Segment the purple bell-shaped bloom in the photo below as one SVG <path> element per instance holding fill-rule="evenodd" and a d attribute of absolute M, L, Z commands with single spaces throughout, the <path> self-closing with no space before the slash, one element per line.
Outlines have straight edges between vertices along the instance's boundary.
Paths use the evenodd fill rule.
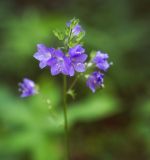
<path fill-rule="evenodd" d="M 98 51 L 95 57 L 94 57 L 92 61 L 94 62 L 92 63 L 95 63 L 98 68 L 103 71 L 108 71 L 106 70 L 110 67 L 110 63 L 108 63 L 107 59 L 109 58 L 108 54 L 104 53 L 102 53 L 99 51 Z"/>
<path fill-rule="evenodd" d="M 91 92 L 95 92 L 98 87 L 102 87 L 103 85 L 103 83 L 104 79 L 103 81 L 104 76 L 105 75 L 97 71 L 96 71 L 92 73 L 88 78 L 86 83 L 88 87 L 93 91 Z"/>
<path fill-rule="evenodd" d="M 83 31 L 82 27 L 78 24 L 72 29 L 72 34 L 75 36 L 79 35 L 80 32 L 84 32 Z"/>
<path fill-rule="evenodd" d="M 57 75 L 61 73 L 65 75 L 69 75 L 71 76 L 73 75 L 73 71 L 72 71 L 73 69 L 70 65 L 70 59 L 64 55 L 64 53 L 59 49 L 55 51 L 55 56 L 50 59 L 49 58 L 48 64 L 51 68 L 51 74 L 53 75 Z"/>
<path fill-rule="evenodd" d="M 80 25 L 78 24 L 74 26 L 72 30 L 72 34 L 75 36 L 78 36 L 80 32 L 84 32 L 84 31 Z M 70 27 L 71 23 L 71 21 L 70 21 L 66 23 L 67 27 Z"/>
<path fill-rule="evenodd" d="M 38 44 L 37 46 L 38 52 L 35 53 L 33 57 L 38 60 L 40 61 L 39 66 L 41 69 L 42 69 L 47 66 L 47 63 L 49 59 L 51 59 L 55 51 L 55 49 L 53 48 L 48 48 L 44 45 L 42 44 Z"/>
<path fill-rule="evenodd" d="M 31 96 L 37 93 L 36 86 L 35 88 L 35 83 L 31 80 L 27 78 L 24 78 L 22 83 L 19 83 L 19 91 L 21 91 L 22 92 L 21 97 L 26 97 Z"/>
<path fill-rule="evenodd" d="M 72 48 L 70 48 L 68 54 L 69 52 L 69 55 L 72 67 L 74 68 L 72 69 L 78 72 L 84 72 L 85 70 L 85 65 L 84 63 L 87 58 L 87 54 L 85 54 L 85 50 L 80 44 L 78 45 L 77 45 Z"/>

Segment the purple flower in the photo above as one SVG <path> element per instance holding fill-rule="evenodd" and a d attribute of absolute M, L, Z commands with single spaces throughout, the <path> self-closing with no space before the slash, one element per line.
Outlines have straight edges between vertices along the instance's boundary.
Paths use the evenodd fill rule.
<path fill-rule="evenodd" d="M 95 63 L 98 68 L 104 71 L 108 71 L 107 70 L 110 66 L 110 65 L 107 60 L 109 58 L 108 54 L 104 53 L 101 53 L 99 50 L 96 55 L 93 59 L 93 61 L 92 59 L 93 63 Z"/>
<path fill-rule="evenodd" d="M 22 92 L 21 97 L 26 97 L 31 96 L 37 93 L 36 86 L 35 88 L 35 83 L 31 80 L 27 78 L 24 78 L 22 83 L 20 83 L 18 84 L 20 88 L 19 87 L 19 91 L 21 91 Z"/>
<path fill-rule="evenodd" d="M 64 53 L 59 49 L 55 51 L 55 53 L 54 58 L 53 56 L 50 60 L 49 58 L 48 64 L 51 68 L 51 74 L 53 75 L 57 75 L 61 73 L 65 75 L 69 75 L 72 76 L 73 74 L 73 68 L 74 67 L 70 66 L 70 59 L 64 55 Z"/>
<path fill-rule="evenodd" d="M 72 30 L 73 35 L 75 36 L 79 35 L 80 32 L 83 32 L 83 30 L 81 26 L 77 24 Z"/>
<path fill-rule="evenodd" d="M 85 65 L 84 63 L 87 58 L 87 54 L 85 54 L 85 50 L 80 44 L 78 45 L 77 45 L 72 48 L 70 48 L 68 54 L 69 52 L 69 55 L 72 67 L 74 68 L 72 69 L 70 70 L 74 70 L 78 72 L 84 72 L 85 70 Z M 73 74 L 74 76 L 74 73 Z"/>
<path fill-rule="evenodd" d="M 44 45 L 42 44 L 38 44 L 37 46 L 38 52 L 35 53 L 33 57 L 38 60 L 40 61 L 39 66 L 41 69 L 42 69 L 47 66 L 47 63 L 50 58 L 52 58 L 53 54 L 54 54 L 55 50 L 54 48 L 48 48 Z"/>
<path fill-rule="evenodd" d="M 88 77 L 87 82 L 88 83 L 86 83 L 88 87 L 93 91 L 91 92 L 95 92 L 95 91 L 98 87 L 102 87 L 103 86 L 103 82 L 104 74 L 101 73 L 97 71 L 94 72 Z"/>
<path fill-rule="evenodd" d="M 80 32 L 83 32 L 84 31 L 80 25 L 78 24 L 76 25 L 72 28 L 72 33 L 74 36 L 78 36 Z M 70 26 L 72 22 L 70 21 L 66 23 L 67 27 L 71 27 Z"/>

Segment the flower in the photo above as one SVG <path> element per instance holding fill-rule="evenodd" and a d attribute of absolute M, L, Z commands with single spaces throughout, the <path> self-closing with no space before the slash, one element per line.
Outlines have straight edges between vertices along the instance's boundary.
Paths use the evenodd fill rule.
<path fill-rule="evenodd" d="M 33 57 L 38 60 L 40 61 L 39 66 L 41 69 L 42 69 L 47 66 L 47 63 L 50 58 L 52 58 L 53 54 L 54 54 L 55 50 L 54 48 L 48 48 L 44 45 L 42 44 L 38 44 L 37 46 L 38 52 L 35 53 Z"/>
<path fill-rule="evenodd" d="M 93 94 L 98 87 L 102 87 L 103 85 L 103 83 L 104 79 L 103 81 L 104 76 L 105 75 L 97 71 L 94 72 L 88 77 L 87 81 L 86 85 L 87 83 L 87 86 L 92 90 Z"/>
<path fill-rule="evenodd" d="M 92 63 L 95 63 L 98 68 L 103 71 L 107 71 L 107 70 L 110 66 L 110 65 L 107 60 L 109 58 L 108 54 L 100 52 L 101 51 L 98 51 L 95 57 L 94 57 L 92 61 L 94 62 Z"/>
<path fill-rule="evenodd" d="M 74 36 L 78 36 L 80 32 L 84 32 L 84 31 L 80 25 L 78 24 L 76 25 L 72 28 L 72 33 Z M 73 21 L 70 21 L 66 23 L 67 27 L 70 27 L 72 22 Z"/>
<path fill-rule="evenodd" d="M 85 70 L 85 65 L 84 63 L 87 58 L 87 54 L 85 54 L 85 50 L 86 49 L 82 48 L 83 47 L 79 44 L 77 45 L 72 48 L 70 48 L 68 54 L 69 52 L 69 55 L 72 67 L 74 68 L 70 70 L 74 70 L 78 72 L 84 72 Z M 74 76 L 74 73 L 73 74 Z"/>
<path fill-rule="evenodd" d="M 65 75 L 69 75 L 72 76 L 73 74 L 73 69 L 70 65 L 70 59 L 64 55 L 64 53 L 59 49 L 57 50 L 55 50 L 55 52 L 54 56 L 50 59 L 49 58 L 48 65 L 49 66 L 51 67 L 51 74 L 53 75 L 57 75 L 61 73 Z"/>
<path fill-rule="evenodd" d="M 103 87 L 103 83 L 104 79 L 103 80 L 104 76 L 105 75 L 100 72 L 100 71 L 96 71 L 94 72 L 88 77 L 87 82 L 87 86 L 93 91 L 91 92 L 95 92 L 95 90 L 99 87 Z M 109 58 L 108 54 L 107 53 L 103 53 L 99 51 L 97 51 L 96 56 L 92 59 L 92 63 L 96 64 L 96 65 L 101 71 L 105 71 L 106 72 L 112 63 L 108 63 L 107 59 Z"/>
<path fill-rule="evenodd" d="M 26 97 L 31 96 L 37 93 L 36 86 L 35 88 L 35 83 L 31 80 L 27 78 L 24 78 L 22 83 L 20 83 L 18 84 L 20 88 L 19 87 L 19 91 L 21 91 L 22 92 L 21 97 Z"/>
<path fill-rule="evenodd" d="M 79 35 L 80 32 L 84 32 L 83 31 L 82 27 L 78 24 L 72 29 L 72 34 L 75 36 Z"/>

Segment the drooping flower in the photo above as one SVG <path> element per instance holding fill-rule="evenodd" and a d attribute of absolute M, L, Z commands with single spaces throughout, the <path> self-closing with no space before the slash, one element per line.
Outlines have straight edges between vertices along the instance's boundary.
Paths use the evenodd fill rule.
<path fill-rule="evenodd" d="M 24 78 L 22 83 L 17 84 L 19 85 L 19 91 L 23 92 L 21 93 L 21 97 L 26 97 L 31 96 L 37 93 L 36 87 L 34 82 L 31 80 L 27 78 Z"/>
<path fill-rule="evenodd" d="M 106 70 L 110 67 L 110 63 L 108 63 L 107 59 L 109 58 L 108 54 L 100 52 L 99 50 L 96 55 L 93 59 L 93 61 L 92 59 L 93 63 L 95 63 L 98 68 L 103 71 L 108 71 Z"/>
<path fill-rule="evenodd" d="M 42 44 L 38 44 L 37 47 L 38 51 L 35 53 L 33 57 L 38 60 L 40 61 L 39 66 L 41 69 L 42 69 L 47 66 L 47 63 L 50 58 L 52 58 L 53 54 L 54 54 L 55 50 L 54 48 L 48 48 L 44 45 Z"/>
<path fill-rule="evenodd" d="M 50 60 L 49 58 L 48 64 L 51 68 L 51 74 L 53 75 L 57 75 L 61 73 L 65 75 L 68 75 L 73 76 L 73 69 L 70 65 L 70 59 L 64 55 L 64 53 L 59 49 L 57 50 L 55 50 L 55 54 Z"/>
<path fill-rule="evenodd" d="M 85 54 L 85 49 L 79 44 L 77 45 L 72 48 L 70 48 L 68 54 L 69 52 L 70 61 L 71 59 L 71 64 L 73 68 L 73 70 L 77 71 L 78 72 L 84 72 L 85 70 L 85 65 L 84 63 L 87 58 L 87 54 Z"/>
<path fill-rule="evenodd" d="M 102 87 L 103 85 L 103 83 L 104 79 L 103 81 L 104 76 L 105 75 L 97 71 L 96 71 L 92 73 L 88 78 L 86 83 L 88 87 L 93 91 L 91 92 L 95 92 L 98 87 Z"/>

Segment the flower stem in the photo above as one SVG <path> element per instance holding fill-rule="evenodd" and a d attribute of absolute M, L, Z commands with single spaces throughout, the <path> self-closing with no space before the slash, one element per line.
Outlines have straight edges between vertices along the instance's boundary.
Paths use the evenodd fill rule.
<path fill-rule="evenodd" d="M 66 146 L 66 160 L 69 160 L 70 159 L 69 148 L 69 141 L 68 128 L 67 113 L 67 80 L 65 75 L 63 81 L 64 82 L 63 86 L 64 84 L 64 94 L 63 92 L 64 96 L 64 103 L 63 107 L 64 113 L 64 126 L 65 132 Z"/>

